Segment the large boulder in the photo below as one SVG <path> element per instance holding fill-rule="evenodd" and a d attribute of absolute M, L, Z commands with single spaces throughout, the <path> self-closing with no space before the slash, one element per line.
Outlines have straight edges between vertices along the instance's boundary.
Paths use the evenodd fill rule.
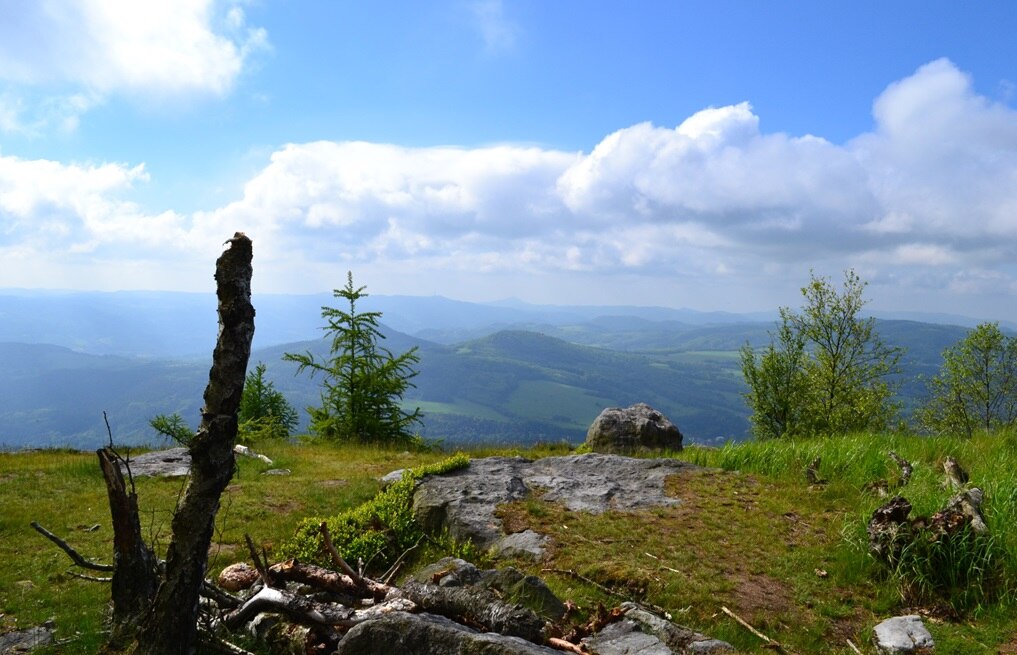
<path fill-rule="evenodd" d="M 675 425 L 661 413 L 645 403 L 638 403 L 627 408 L 606 408 L 593 422 L 587 432 L 586 443 L 594 452 L 629 454 L 649 450 L 667 450 L 678 451 L 682 450 L 683 436 Z"/>

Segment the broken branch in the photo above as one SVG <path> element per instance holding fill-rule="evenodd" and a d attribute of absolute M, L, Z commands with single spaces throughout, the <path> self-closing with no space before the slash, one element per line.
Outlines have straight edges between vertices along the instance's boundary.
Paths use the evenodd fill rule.
<path fill-rule="evenodd" d="M 366 588 L 366 584 L 363 578 L 351 567 L 347 564 L 333 544 L 326 522 L 322 521 L 319 527 L 319 530 L 323 538 L 324 544 L 334 563 L 359 586 Z"/>
<path fill-rule="evenodd" d="M 92 570 L 109 572 L 114 570 L 113 565 L 101 564 L 89 561 L 82 556 L 72 547 L 66 542 L 44 528 L 38 522 L 32 521 L 31 525 L 35 530 L 58 546 L 80 567 Z"/>

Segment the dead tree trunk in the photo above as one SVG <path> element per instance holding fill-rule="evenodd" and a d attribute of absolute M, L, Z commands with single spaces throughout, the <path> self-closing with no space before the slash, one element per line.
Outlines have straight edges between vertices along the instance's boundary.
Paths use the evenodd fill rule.
<path fill-rule="evenodd" d="M 149 616 L 138 634 L 136 653 L 146 655 L 190 654 L 196 652 L 199 594 L 206 571 L 208 550 L 212 537 L 221 494 L 233 476 L 235 463 L 233 450 L 238 428 L 237 414 L 242 393 L 254 330 L 254 310 L 251 304 L 252 243 L 243 233 L 238 233 L 228 241 L 229 247 L 217 260 L 215 277 L 217 284 L 219 333 L 204 399 L 201 423 L 189 445 L 191 460 L 191 477 L 172 519 L 172 536 L 167 555 L 165 578 L 156 593 Z"/>
<path fill-rule="evenodd" d="M 147 613 L 158 584 L 157 559 L 142 537 L 136 494 L 132 486 L 129 492 L 120 467 L 120 457 L 110 448 L 99 449 L 97 453 L 107 489 L 114 535 L 114 559 L 111 594 L 113 602 L 112 630 L 110 642 L 114 649 L 131 641 L 141 620 Z"/>

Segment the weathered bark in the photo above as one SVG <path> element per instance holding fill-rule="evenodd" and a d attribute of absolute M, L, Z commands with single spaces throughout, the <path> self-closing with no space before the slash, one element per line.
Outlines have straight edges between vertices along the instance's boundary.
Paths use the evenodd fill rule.
<path fill-rule="evenodd" d="M 295 582 L 308 585 L 320 590 L 350 596 L 354 598 L 372 598 L 379 600 L 385 597 L 394 588 L 369 579 L 361 578 L 361 585 L 357 583 L 347 575 L 328 569 L 309 564 L 304 564 L 292 559 L 272 566 L 269 571 L 273 579 L 288 582 Z"/>
<path fill-rule="evenodd" d="M 806 476 L 807 480 L 810 485 L 824 485 L 827 481 L 821 478 L 818 471 L 821 461 L 821 457 L 817 456 L 807 467 L 806 472 Z"/>
<path fill-rule="evenodd" d="M 201 423 L 188 447 L 191 458 L 191 477 L 172 519 L 172 536 L 167 555 L 165 578 L 154 599 L 151 615 L 139 632 L 137 653 L 147 655 L 190 654 L 196 652 L 199 594 L 207 568 L 207 555 L 221 494 L 233 476 L 235 464 L 233 449 L 238 427 L 237 413 L 242 393 L 254 330 L 254 309 L 251 304 L 252 243 L 243 233 L 237 233 L 229 242 L 229 248 L 217 259 L 216 274 L 219 320 L 219 333 L 204 399 Z"/>
<path fill-rule="evenodd" d="M 417 608 L 414 602 L 405 598 L 395 598 L 380 604 L 357 610 L 349 608 L 339 603 L 324 603 L 284 590 L 268 587 L 264 587 L 239 608 L 223 616 L 223 624 L 230 629 L 235 629 L 247 622 L 260 613 L 267 612 L 282 614 L 301 624 L 347 628 L 367 620 L 375 619 L 394 611 L 413 611 Z"/>
<path fill-rule="evenodd" d="M 911 503 L 901 496 L 896 496 L 888 502 L 874 511 L 867 527 L 869 543 L 869 552 L 878 560 L 892 565 L 896 562 L 903 548 L 912 538 L 912 531 L 908 518 L 912 509 Z"/>
<path fill-rule="evenodd" d="M 913 473 L 913 465 L 908 461 L 903 458 L 894 451 L 889 451 L 888 456 L 901 468 L 900 476 L 896 485 L 895 488 L 899 489 L 907 485 L 909 482 Z"/>
<path fill-rule="evenodd" d="M 944 471 L 946 478 L 947 484 L 955 490 L 963 489 L 968 482 L 969 478 L 967 473 L 959 464 L 956 459 L 951 456 L 947 456 L 943 464 Z"/>
<path fill-rule="evenodd" d="M 110 642 L 111 647 L 117 648 L 130 641 L 148 610 L 158 585 L 158 566 L 157 559 L 142 537 L 137 498 L 133 488 L 128 489 L 119 465 L 119 457 L 112 448 L 98 449 L 97 454 L 107 489 L 114 536 L 114 551 L 111 595 L 113 603 L 112 628 Z"/>

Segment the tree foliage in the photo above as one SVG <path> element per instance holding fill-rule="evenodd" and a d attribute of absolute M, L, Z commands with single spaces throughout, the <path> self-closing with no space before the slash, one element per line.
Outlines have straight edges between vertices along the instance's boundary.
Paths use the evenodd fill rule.
<path fill-rule="evenodd" d="M 1017 419 L 1017 338 L 1003 335 L 997 323 L 982 323 L 972 330 L 964 339 L 944 351 L 941 372 L 928 382 L 930 399 L 916 414 L 920 425 L 933 433 L 960 434 L 969 437 L 979 431 L 989 431 L 1014 424 Z"/>
<path fill-rule="evenodd" d="M 275 389 L 274 384 L 265 378 L 266 364 L 259 362 L 253 371 L 247 373 L 239 410 L 239 439 L 246 441 L 255 441 L 265 438 L 287 438 L 298 424 L 298 414 L 282 393 Z"/>
<path fill-rule="evenodd" d="M 176 442 L 184 446 L 188 445 L 194 434 L 194 430 L 188 426 L 186 422 L 178 412 L 171 415 L 161 414 L 155 416 L 149 420 L 149 425 L 158 433 L 164 437 Z"/>
<path fill-rule="evenodd" d="M 354 287 L 352 273 L 348 273 L 346 287 L 334 290 L 334 297 L 345 301 L 347 308 L 322 307 L 322 317 L 328 322 L 324 329 L 331 340 L 330 358 L 318 361 L 312 353 L 286 353 L 283 359 L 299 363 L 298 373 L 308 368 L 312 376 L 320 373 L 322 377 L 321 406 L 308 408 L 311 418 L 310 430 L 313 434 L 332 441 L 388 444 L 413 442 L 417 439 L 410 429 L 420 421 L 420 409 L 408 413 L 402 409 L 400 401 L 417 373 L 413 366 L 420 361 L 415 348 L 397 356 L 377 344 L 384 337 L 379 328 L 380 312 L 358 312 L 357 302 L 366 297 L 365 287 Z"/>
<path fill-rule="evenodd" d="M 757 438 L 797 437 L 824 434 L 844 434 L 852 431 L 886 429 L 896 413 L 890 376 L 898 372 L 902 349 L 885 345 L 875 329 L 874 319 L 860 317 L 865 303 L 863 296 L 865 285 L 853 270 L 847 270 L 840 292 L 827 279 L 811 274 L 809 284 L 801 290 L 805 302 L 798 312 L 786 307 L 780 309 L 781 322 L 769 345 L 759 354 L 748 344 L 741 349 L 742 371 L 749 388 L 746 398 L 752 412 L 753 432 Z"/>

